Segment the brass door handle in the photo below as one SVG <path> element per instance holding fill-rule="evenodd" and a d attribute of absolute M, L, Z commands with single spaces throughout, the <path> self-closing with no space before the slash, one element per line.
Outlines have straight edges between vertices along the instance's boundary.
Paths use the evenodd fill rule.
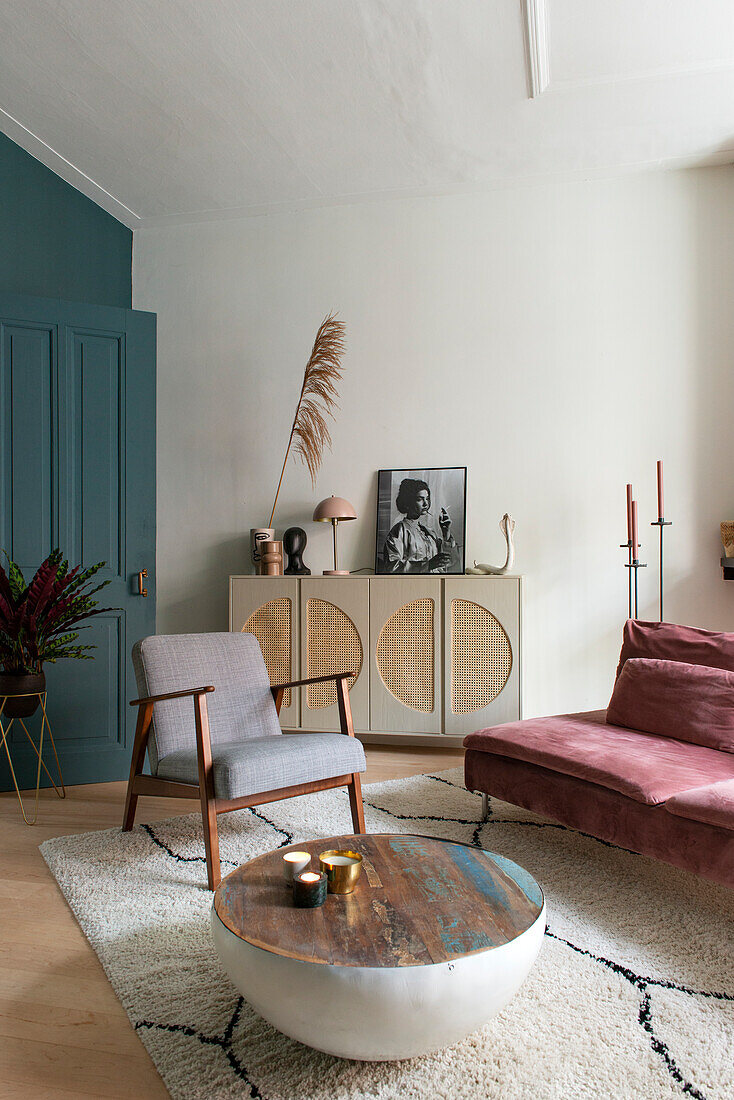
<path fill-rule="evenodd" d="M 148 597 L 148 591 L 147 587 L 144 587 L 143 580 L 148 577 L 147 569 L 143 569 L 137 573 L 138 583 L 138 594 L 142 597 Z"/>

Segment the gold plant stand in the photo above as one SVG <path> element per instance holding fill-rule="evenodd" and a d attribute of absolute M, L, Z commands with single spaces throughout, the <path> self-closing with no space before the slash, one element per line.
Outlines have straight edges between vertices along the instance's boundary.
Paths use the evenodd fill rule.
<path fill-rule="evenodd" d="M 46 708 L 47 691 L 31 692 L 24 695 L 0 696 L 0 738 L 6 753 L 15 789 L 20 805 L 22 815 L 26 825 L 33 825 L 37 822 L 39 800 L 41 767 L 45 771 L 58 797 L 64 799 L 66 795 L 60 764 Z M 21 725 L 38 758 L 37 776 L 35 790 L 35 812 L 31 821 L 27 816 L 13 765 L 8 737 L 16 720 Z M 23 718 L 10 718 L 6 725 L 3 720 L 4 709 L 9 698 L 38 697 L 42 714 L 39 742 L 36 744 L 27 727 Z M 57 766 L 60 788 L 53 778 L 42 758 L 44 735 L 47 729 Z"/>

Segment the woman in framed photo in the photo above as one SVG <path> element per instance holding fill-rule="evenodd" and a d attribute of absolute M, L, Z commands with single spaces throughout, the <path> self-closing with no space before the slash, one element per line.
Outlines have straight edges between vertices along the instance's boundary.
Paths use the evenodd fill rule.
<path fill-rule="evenodd" d="M 416 478 L 402 478 L 395 502 L 396 509 L 403 517 L 391 527 L 386 537 L 379 572 L 394 574 L 432 573 L 437 574 L 459 572 L 462 567 L 459 547 L 451 531 L 452 520 L 446 508 L 441 507 L 438 517 L 439 535 L 427 524 L 426 517 L 431 513 L 431 491 L 427 481 Z"/>

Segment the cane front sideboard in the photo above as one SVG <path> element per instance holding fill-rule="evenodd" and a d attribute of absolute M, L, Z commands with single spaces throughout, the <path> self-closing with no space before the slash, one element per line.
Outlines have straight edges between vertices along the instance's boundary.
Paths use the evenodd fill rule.
<path fill-rule="evenodd" d="M 521 718 L 521 646 L 522 578 L 517 576 L 426 576 L 266 577 L 230 576 L 229 630 L 252 632 L 259 640 L 272 683 L 324 675 L 334 671 L 355 671 L 349 685 L 355 732 L 366 740 L 432 740 L 447 736 L 458 742 L 468 731 Z M 315 684 L 287 691 L 280 713 L 284 730 L 339 730 L 337 699 L 333 684 Z"/>

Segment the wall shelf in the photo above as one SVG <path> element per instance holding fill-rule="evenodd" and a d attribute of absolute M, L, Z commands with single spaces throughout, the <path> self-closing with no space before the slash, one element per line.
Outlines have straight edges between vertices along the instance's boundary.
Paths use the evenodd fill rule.
<path fill-rule="evenodd" d="M 722 557 L 720 560 L 723 571 L 723 578 L 726 580 L 734 580 L 734 558 L 730 557 Z"/>

